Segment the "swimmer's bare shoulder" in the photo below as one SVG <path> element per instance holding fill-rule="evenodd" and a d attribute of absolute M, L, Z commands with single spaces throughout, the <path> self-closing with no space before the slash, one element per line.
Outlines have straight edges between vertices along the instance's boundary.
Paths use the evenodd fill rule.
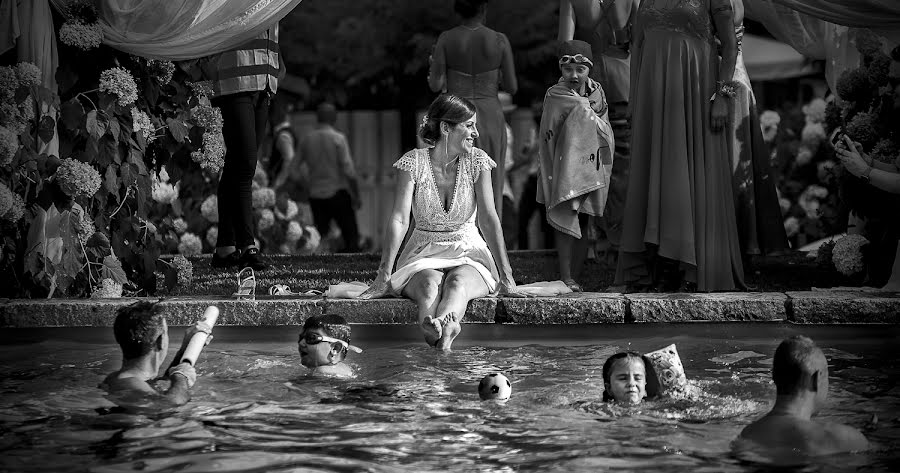
<path fill-rule="evenodd" d="M 159 394 L 156 390 L 145 381 L 137 377 L 131 376 L 123 372 L 116 372 L 108 375 L 101 384 L 100 388 L 104 389 L 109 392 L 118 392 L 127 391 L 154 394 Z"/>
<path fill-rule="evenodd" d="M 767 448 L 784 449 L 782 448 L 798 449 L 813 455 L 825 455 L 833 453 L 868 450 L 868 440 L 856 429 L 846 425 L 831 423 L 826 423 L 794 418 L 787 416 L 776 416 L 768 415 L 749 425 L 741 432 L 740 437 Z"/>

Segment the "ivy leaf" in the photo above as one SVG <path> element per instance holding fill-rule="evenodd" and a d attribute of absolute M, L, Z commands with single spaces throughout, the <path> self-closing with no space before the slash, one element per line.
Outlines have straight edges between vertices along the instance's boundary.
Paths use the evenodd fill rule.
<path fill-rule="evenodd" d="M 76 131 L 80 130 L 85 120 L 85 115 L 84 108 L 80 102 L 76 99 L 72 99 L 62 103 L 60 111 L 60 120 L 64 127 L 69 130 Z"/>
<path fill-rule="evenodd" d="M 86 248 L 95 249 L 109 254 L 110 248 L 110 242 L 107 236 L 103 233 L 98 231 L 93 234 L 87 241 L 85 245 Z"/>
<path fill-rule="evenodd" d="M 105 123 L 99 118 L 96 110 L 92 110 L 87 114 L 85 128 L 92 137 L 98 140 L 105 133 L 106 129 Z"/>
<path fill-rule="evenodd" d="M 120 129 L 119 121 L 114 118 L 108 122 L 108 133 L 113 139 L 117 145 L 119 141 Z"/>
<path fill-rule="evenodd" d="M 48 115 L 41 116 L 41 119 L 38 128 L 38 135 L 40 139 L 44 142 L 50 142 L 55 134 L 56 121 Z"/>
<path fill-rule="evenodd" d="M 133 164 L 129 163 L 125 163 L 120 167 L 121 177 L 121 181 L 126 187 L 131 186 L 136 183 L 137 177 L 137 173 Z"/>
<path fill-rule="evenodd" d="M 127 282 L 127 277 L 118 258 L 113 255 L 109 255 L 103 258 L 102 278 L 109 278 L 118 283 L 123 284 Z"/>
<path fill-rule="evenodd" d="M 97 155 L 96 163 L 101 167 L 110 165 L 113 163 L 120 164 L 122 161 L 119 152 L 117 144 L 113 139 L 107 136 L 103 136 L 98 142 Z"/>
<path fill-rule="evenodd" d="M 44 242 L 46 238 L 45 225 L 47 214 L 45 210 L 39 206 L 35 206 L 35 218 L 30 222 L 27 238 L 27 245 L 24 264 L 24 270 L 34 275 L 40 274 L 44 268 L 41 257 L 44 253 Z"/>
<path fill-rule="evenodd" d="M 109 165 L 106 170 L 105 174 L 104 185 L 105 189 L 111 194 L 116 195 L 119 188 L 119 184 L 117 170 L 117 165 Z"/>
<path fill-rule="evenodd" d="M 183 143 L 189 132 L 188 128 L 185 125 L 182 121 L 176 119 L 168 118 L 166 121 L 169 130 L 174 139 L 179 143 Z"/>

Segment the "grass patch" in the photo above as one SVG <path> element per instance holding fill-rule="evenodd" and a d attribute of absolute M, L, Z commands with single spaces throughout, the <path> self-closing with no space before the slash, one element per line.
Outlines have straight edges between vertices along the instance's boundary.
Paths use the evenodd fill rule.
<path fill-rule="evenodd" d="M 312 255 L 308 256 L 268 255 L 272 264 L 270 268 L 256 273 L 257 281 L 257 295 L 267 295 L 269 287 L 275 284 L 286 284 L 295 292 L 311 290 L 325 290 L 329 284 L 353 281 L 371 282 L 375 277 L 380 255 L 374 254 L 336 255 Z M 820 267 L 803 253 L 792 253 L 784 256 L 755 258 L 747 274 L 747 283 L 753 287 L 754 291 L 773 292 L 808 290 L 812 287 L 829 287 L 852 284 L 833 269 Z M 237 288 L 237 268 L 231 270 L 211 268 L 209 256 L 190 257 L 193 267 L 193 278 L 190 287 L 177 289 L 168 295 L 192 296 L 231 295 Z M 558 279 L 556 251 L 510 251 L 509 257 L 516 283 L 521 284 Z M 590 259 L 586 264 L 580 281 L 586 291 L 603 291 L 613 283 L 615 268 L 612 264 Z"/>

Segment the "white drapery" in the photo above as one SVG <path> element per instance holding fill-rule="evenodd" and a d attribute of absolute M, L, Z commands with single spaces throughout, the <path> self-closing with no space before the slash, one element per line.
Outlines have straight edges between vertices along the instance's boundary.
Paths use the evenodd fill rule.
<path fill-rule="evenodd" d="M 176 61 L 193 59 L 225 51 L 253 38 L 292 11 L 303 0 L 99 0 L 100 10 L 100 22 L 103 32 L 105 45 L 143 57 Z M 63 11 L 67 0 L 50 0 L 58 10 Z"/>
<path fill-rule="evenodd" d="M 858 28 L 865 27 L 883 38 L 890 48 L 900 43 L 900 0 L 856 0 L 852 1 L 836 0 L 744 0 L 745 16 L 761 23 L 778 39 L 790 45 L 803 55 L 815 59 L 824 59 L 826 63 L 825 77 L 830 87 L 834 90 L 837 78 L 846 70 L 859 66 L 860 56 L 855 47 L 854 40 Z"/>

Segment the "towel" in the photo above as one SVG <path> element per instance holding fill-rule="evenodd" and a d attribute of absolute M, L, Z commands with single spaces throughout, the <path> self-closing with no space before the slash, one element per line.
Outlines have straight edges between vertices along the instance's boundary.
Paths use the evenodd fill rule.
<path fill-rule="evenodd" d="M 537 193 L 537 201 L 546 205 L 548 222 L 559 231 L 580 239 L 581 233 L 578 218 L 579 213 L 602 217 L 606 203 L 613 161 L 614 139 L 608 116 L 608 112 L 602 89 L 596 81 L 588 80 L 588 97 L 580 96 L 565 85 L 557 84 L 548 89 L 544 99 L 540 130 L 541 141 L 539 147 L 540 177 Z"/>

